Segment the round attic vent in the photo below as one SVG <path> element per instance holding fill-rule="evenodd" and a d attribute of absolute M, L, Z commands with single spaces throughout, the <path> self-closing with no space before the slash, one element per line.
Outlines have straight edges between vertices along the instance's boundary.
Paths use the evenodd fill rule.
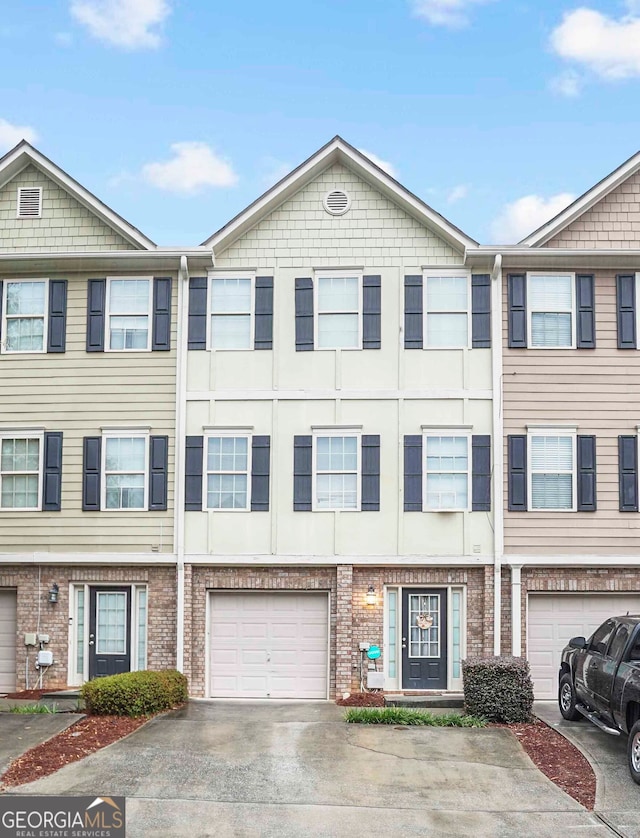
<path fill-rule="evenodd" d="M 328 193 L 323 200 L 323 204 L 326 211 L 332 215 L 340 215 L 344 214 L 349 210 L 351 201 L 350 196 L 345 192 L 341 190 L 335 190 Z"/>

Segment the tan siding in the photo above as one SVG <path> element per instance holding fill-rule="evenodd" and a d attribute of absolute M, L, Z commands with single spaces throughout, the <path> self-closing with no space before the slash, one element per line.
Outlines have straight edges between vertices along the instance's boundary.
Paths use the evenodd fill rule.
<path fill-rule="evenodd" d="M 83 206 L 72 196 L 48 178 L 35 165 L 29 165 L 0 190 L 0 250 L 7 252 L 34 251 L 74 251 L 124 250 L 135 249 L 128 241 Z M 16 219 L 17 191 L 19 187 L 42 187 L 42 217 L 38 219 Z"/>
<path fill-rule="evenodd" d="M 514 350 L 507 347 L 506 279 L 504 298 L 504 375 L 503 380 L 505 443 L 505 549 L 506 553 L 551 555 L 568 554 L 640 555 L 640 513 L 619 513 L 617 438 L 619 434 L 634 434 L 640 421 L 640 351 L 617 350 L 615 272 L 593 272 L 596 276 L 596 308 L 597 348 L 593 350 Z M 506 510 L 507 434 L 524 434 L 528 423 L 577 423 L 579 434 L 596 434 L 598 511 L 590 513 L 552 513 L 538 512 L 516 513 Z"/>
<path fill-rule="evenodd" d="M 637 172 L 603 198 L 595 205 L 548 242 L 546 246 L 552 248 L 599 248 L 606 249 L 617 248 L 624 249 L 637 248 L 640 241 L 640 172 Z"/>
<path fill-rule="evenodd" d="M 148 552 L 156 545 L 166 552 L 173 550 L 173 496 L 177 296 L 175 282 L 173 291 L 172 348 L 171 352 L 89 353 L 85 351 L 87 290 L 86 276 L 71 276 L 68 282 L 67 350 L 64 354 L 0 355 L 0 376 L 3 386 L 0 427 L 45 426 L 46 430 L 63 432 L 62 512 L 13 513 L 0 510 L 0 552 L 29 551 L 75 552 L 80 551 Z M 169 435 L 169 508 L 167 512 L 82 512 L 82 448 L 84 436 L 99 436 L 103 425 L 129 425 L 150 425 L 152 435 Z"/>

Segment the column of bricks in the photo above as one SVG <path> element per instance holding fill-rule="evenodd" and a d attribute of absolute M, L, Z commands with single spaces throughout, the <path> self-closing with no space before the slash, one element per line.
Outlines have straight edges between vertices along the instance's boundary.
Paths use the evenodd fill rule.
<path fill-rule="evenodd" d="M 353 565 L 339 565 L 336 570 L 337 577 L 336 610 L 336 696 L 340 697 L 342 693 L 351 691 L 352 670 L 353 600 Z"/>
<path fill-rule="evenodd" d="M 184 601 L 183 652 L 183 673 L 187 678 L 191 690 L 192 676 L 193 616 L 193 583 L 192 564 L 185 564 L 184 569 L 184 589 L 183 593 Z"/>

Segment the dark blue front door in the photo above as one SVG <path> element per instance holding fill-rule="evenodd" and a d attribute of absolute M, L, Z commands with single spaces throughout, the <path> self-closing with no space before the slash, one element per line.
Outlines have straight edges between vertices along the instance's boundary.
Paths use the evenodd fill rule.
<path fill-rule="evenodd" d="M 411 589 L 403 589 L 402 600 L 402 689 L 446 689 L 447 685 L 447 589 Z"/>

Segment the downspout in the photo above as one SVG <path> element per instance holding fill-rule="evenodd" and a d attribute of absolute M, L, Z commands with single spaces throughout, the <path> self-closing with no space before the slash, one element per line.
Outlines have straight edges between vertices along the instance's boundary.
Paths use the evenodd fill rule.
<path fill-rule="evenodd" d="M 186 344 L 188 331 L 188 284 L 189 276 L 187 256 L 183 254 L 180 258 L 178 277 L 178 318 L 177 341 L 176 374 L 175 443 L 174 526 L 177 576 L 176 647 L 176 667 L 181 673 L 184 669 L 185 575 L 184 556 L 185 552 L 184 523 L 186 416 L 187 358 Z"/>
<path fill-rule="evenodd" d="M 502 372 L 503 358 L 502 335 L 502 255 L 498 253 L 495 258 L 492 274 L 492 390 L 493 430 L 493 498 L 494 520 L 494 655 L 501 655 L 501 576 L 504 547 L 504 497 L 503 454 L 504 448 L 502 398 Z"/>

